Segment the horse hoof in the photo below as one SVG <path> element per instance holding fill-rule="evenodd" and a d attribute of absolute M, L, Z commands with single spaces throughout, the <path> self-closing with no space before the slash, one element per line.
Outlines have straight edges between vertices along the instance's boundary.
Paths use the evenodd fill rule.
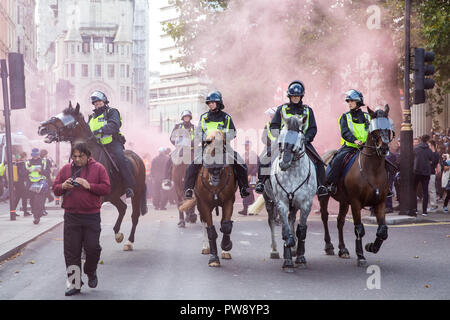
<path fill-rule="evenodd" d="M 339 252 L 339 257 L 343 259 L 349 259 L 350 257 L 350 255 L 347 249 L 346 248 L 344 249 L 340 249 Z"/>
<path fill-rule="evenodd" d="M 326 255 L 330 255 L 331 256 L 335 255 L 334 250 L 332 249 L 327 249 L 325 250 L 326 254 Z"/>
<path fill-rule="evenodd" d="M 178 227 L 181 228 L 185 228 L 185 222 L 186 221 L 182 220 L 178 222 Z"/>
<path fill-rule="evenodd" d="M 127 241 L 127 242 L 124 246 L 123 250 L 126 251 L 132 251 L 133 249 L 133 244 L 129 241 Z"/>
<path fill-rule="evenodd" d="M 270 253 L 270 258 L 273 259 L 280 259 L 280 257 L 279 252 L 275 251 L 274 251 Z"/>
<path fill-rule="evenodd" d="M 220 267 L 220 262 L 218 257 L 216 256 L 212 256 L 214 257 L 211 257 L 208 263 L 208 266 L 211 267 Z"/>
<path fill-rule="evenodd" d="M 365 259 L 358 259 L 357 264 L 358 267 L 366 267 L 367 265 L 367 260 Z"/>
<path fill-rule="evenodd" d="M 304 256 L 299 256 L 295 261 L 295 266 L 300 268 L 302 269 L 306 268 L 306 260 Z"/>
<path fill-rule="evenodd" d="M 195 213 L 191 215 L 189 219 L 189 222 L 193 224 L 195 224 L 197 220 L 197 216 Z"/>
<path fill-rule="evenodd" d="M 123 241 L 124 237 L 123 233 L 119 233 L 115 234 L 115 239 L 117 243 L 121 243 Z"/>
<path fill-rule="evenodd" d="M 203 247 L 202 252 L 203 255 L 210 254 L 210 249 L 208 248 L 204 248 Z"/>
<path fill-rule="evenodd" d="M 292 247 L 291 249 L 291 253 L 292 257 L 296 257 L 297 255 L 297 251 L 296 247 Z"/>
<path fill-rule="evenodd" d="M 223 260 L 224 259 L 232 259 L 231 254 L 228 252 L 222 252 L 221 256 Z"/>

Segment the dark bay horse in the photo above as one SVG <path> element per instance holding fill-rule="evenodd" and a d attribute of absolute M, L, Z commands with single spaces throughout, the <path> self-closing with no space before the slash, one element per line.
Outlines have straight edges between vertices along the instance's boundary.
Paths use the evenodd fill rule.
<path fill-rule="evenodd" d="M 123 242 L 124 234 L 119 232 L 122 221 L 126 212 L 127 204 L 120 198 L 125 192 L 125 188 L 118 172 L 112 162 L 109 155 L 105 151 L 104 146 L 97 142 L 83 116 L 79 111 L 80 107 L 78 103 L 74 109 L 69 102 L 69 107 L 59 114 L 46 121 L 42 122 L 38 130 L 39 135 L 44 136 L 47 143 L 65 141 L 69 142 L 73 145 L 77 141 L 83 141 L 87 142 L 93 158 L 105 167 L 109 175 L 111 183 L 111 192 L 108 196 L 103 198 L 103 202 L 110 202 L 117 208 L 119 215 L 113 229 L 115 233 L 115 238 L 118 243 Z M 135 196 L 131 199 L 132 205 L 132 228 L 127 242 L 124 246 L 124 251 L 133 250 L 134 237 L 136 228 L 140 215 L 147 213 L 145 175 L 145 166 L 142 160 L 137 154 L 130 150 L 125 150 L 125 155 L 132 164 L 132 170 L 136 184 L 135 183 L 134 192 Z"/>
<path fill-rule="evenodd" d="M 359 266 L 366 266 L 367 262 L 363 254 L 362 238 L 365 234 L 364 226 L 361 222 L 361 209 L 366 206 L 373 206 L 378 225 L 375 242 L 367 244 L 365 248 L 368 252 L 377 253 L 383 242 L 388 236 L 388 228 L 385 221 L 385 203 L 388 190 L 388 179 L 385 167 L 385 157 L 389 149 L 389 144 L 393 137 L 393 129 L 388 117 L 389 107 L 387 104 L 384 110 L 373 111 L 368 107 L 368 112 L 371 118 L 368 137 L 366 142 L 363 146 L 342 183 L 338 183 L 336 194 L 332 197 L 339 202 L 339 212 L 337 220 L 337 226 L 339 234 L 339 257 L 349 259 L 349 253 L 344 244 L 343 228 L 349 207 L 351 207 L 356 238 L 355 247 Z M 320 202 L 320 210 L 325 232 L 325 252 L 329 255 L 334 255 L 334 248 L 331 242 L 328 227 L 328 207 L 329 197 L 324 197 Z"/>
<path fill-rule="evenodd" d="M 183 148 L 176 148 L 173 152 L 175 156 L 172 156 L 172 169 L 171 174 L 172 180 L 174 184 L 175 191 L 177 198 L 177 206 L 180 207 L 184 200 L 184 179 L 186 174 L 186 170 L 188 165 L 184 162 L 182 157 L 177 156 L 181 152 L 179 151 L 184 151 Z M 188 209 L 184 212 L 184 211 L 179 210 L 179 219 L 178 226 L 184 229 L 186 221 L 191 223 L 195 223 L 197 219 L 197 215 L 195 213 L 195 206 Z M 186 218 L 185 220 L 184 214 L 186 214 Z"/>
<path fill-rule="evenodd" d="M 219 215 L 219 211 L 218 207 L 222 207 L 221 231 L 223 235 L 221 243 L 222 252 L 221 257 L 224 259 L 232 259 L 229 252 L 232 248 L 232 243 L 230 236 L 232 230 L 233 222 L 231 219 L 235 200 L 235 194 L 237 189 L 237 185 L 233 169 L 231 165 L 222 162 L 222 164 L 202 165 L 196 181 L 194 192 L 198 210 L 200 214 L 200 219 L 203 224 L 204 231 L 203 248 L 202 253 L 210 252 L 210 258 L 208 264 L 211 267 L 220 267 L 220 261 L 218 255 L 216 240 L 218 236 L 213 223 L 212 211 L 215 209 L 216 214 Z M 223 145 L 224 134 L 220 131 L 212 131 L 208 136 L 206 140 L 206 146 L 204 150 L 204 155 L 215 156 L 215 151 Z M 184 211 L 196 202 L 189 200 L 179 208 Z M 204 239 L 207 234 L 209 245 L 209 249 L 205 245 L 206 239 Z"/>

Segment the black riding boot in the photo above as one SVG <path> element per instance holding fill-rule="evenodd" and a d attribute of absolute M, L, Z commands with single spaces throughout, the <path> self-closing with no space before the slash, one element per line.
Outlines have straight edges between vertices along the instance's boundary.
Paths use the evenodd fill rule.
<path fill-rule="evenodd" d="M 238 163 L 233 165 L 235 172 L 236 172 L 238 185 L 240 190 L 240 194 L 243 199 L 251 194 L 247 191 L 247 188 L 249 188 L 248 181 L 248 175 L 247 166 L 244 164 L 240 164 Z"/>
<path fill-rule="evenodd" d="M 193 196 L 193 189 L 195 186 L 195 181 L 200 170 L 201 166 L 201 164 L 191 163 L 188 167 L 186 171 L 185 182 L 184 190 L 185 192 L 185 197 L 190 200 Z"/>
<path fill-rule="evenodd" d="M 124 153 L 124 149 L 123 145 L 118 141 L 114 140 L 111 143 L 106 145 L 107 150 L 113 155 L 114 160 L 116 163 L 120 172 L 121 176 L 125 183 L 126 193 L 126 197 L 133 197 L 134 195 L 133 189 L 135 185 L 134 177 L 133 172 L 132 165 L 129 160 Z"/>
<path fill-rule="evenodd" d="M 329 195 L 328 190 L 325 186 L 324 184 L 325 178 L 325 171 L 324 167 L 321 163 L 317 163 L 316 166 L 317 185 L 318 185 L 317 191 L 317 195 L 320 200 L 321 198 Z"/>

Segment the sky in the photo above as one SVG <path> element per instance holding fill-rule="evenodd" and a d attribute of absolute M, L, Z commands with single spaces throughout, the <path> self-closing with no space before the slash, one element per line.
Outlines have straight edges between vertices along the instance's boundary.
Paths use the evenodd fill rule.
<path fill-rule="evenodd" d="M 159 10 L 159 6 L 160 0 L 150 0 L 149 3 L 149 68 L 151 72 L 155 71 L 159 71 L 159 41 L 161 30 Z"/>

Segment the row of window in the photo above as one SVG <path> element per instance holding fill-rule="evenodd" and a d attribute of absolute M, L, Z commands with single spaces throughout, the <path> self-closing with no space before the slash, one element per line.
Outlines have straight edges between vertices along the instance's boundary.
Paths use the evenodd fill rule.
<path fill-rule="evenodd" d="M 123 45 L 115 44 L 111 41 L 112 42 L 95 41 L 96 37 L 94 37 L 92 47 L 93 51 L 97 53 L 102 52 L 109 54 L 118 53 L 122 56 L 130 56 L 131 49 L 131 45 Z M 79 44 L 67 43 L 67 53 L 74 55 L 80 52 L 86 54 L 91 52 L 91 46 L 90 41 L 83 41 L 81 45 Z"/>
<path fill-rule="evenodd" d="M 65 74 L 66 78 L 72 78 L 77 77 L 76 68 L 76 64 L 65 64 Z M 120 64 L 119 68 L 119 72 L 120 78 L 130 78 L 130 65 L 126 64 Z M 115 75 L 116 65 L 112 64 L 106 64 L 106 75 L 108 79 L 114 79 Z M 93 76 L 98 78 L 103 77 L 103 72 L 104 66 L 100 64 L 95 64 L 93 72 L 94 72 Z M 81 77 L 89 77 L 89 64 L 81 64 Z"/>
<path fill-rule="evenodd" d="M 178 87 L 166 88 L 154 89 L 150 90 L 150 98 L 156 99 L 157 98 L 161 98 L 179 96 L 189 95 L 201 93 L 205 93 L 196 86 L 180 86 Z"/>

